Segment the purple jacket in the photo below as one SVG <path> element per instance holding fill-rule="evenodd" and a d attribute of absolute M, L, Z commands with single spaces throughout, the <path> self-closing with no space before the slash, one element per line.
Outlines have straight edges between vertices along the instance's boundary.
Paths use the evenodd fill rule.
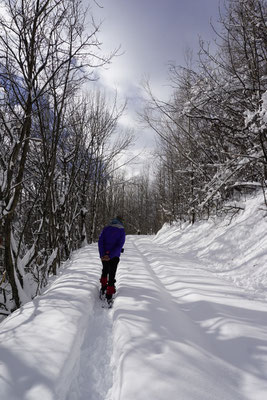
<path fill-rule="evenodd" d="M 111 258 L 116 257 L 120 257 L 121 251 L 125 241 L 125 231 L 122 223 L 116 219 L 113 219 L 110 224 L 103 229 L 101 233 L 99 238 L 98 245 L 100 257 L 102 257 L 107 254 Z"/>

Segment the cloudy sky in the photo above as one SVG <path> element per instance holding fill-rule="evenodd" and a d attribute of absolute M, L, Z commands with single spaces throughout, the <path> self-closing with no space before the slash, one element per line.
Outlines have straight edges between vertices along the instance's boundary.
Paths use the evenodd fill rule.
<path fill-rule="evenodd" d="M 159 96 L 166 98 L 170 90 L 168 86 L 168 63 L 173 62 L 180 65 L 185 65 L 184 59 L 186 50 L 191 48 L 196 56 L 198 49 L 199 37 L 207 41 L 211 40 L 214 34 L 210 25 L 211 20 L 215 25 L 218 18 L 218 12 L 219 0 L 97 0 L 99 7 L 91 0 L 91 12 L 97 21 L 103 21 L 99 37 L 103 45 L 103 50 L 107 53 L 120 46 L 122 55 L 115 58 L 109 67 L 101 70 L 99 84 L 109 92 L 117 90 L 121 99 L 127 98 L 128 102 L 127 112 L 122 122 L 135 129 L 136 137 L 136 149 L 145 147 L 147 152 L 154 147 L 153 134 L 148 130 L 144 130 L 137 121 L 136 112 L 140 108 L 142 92 L 141 83 L 143 79 L 149 77 L 153 91 Z"/>

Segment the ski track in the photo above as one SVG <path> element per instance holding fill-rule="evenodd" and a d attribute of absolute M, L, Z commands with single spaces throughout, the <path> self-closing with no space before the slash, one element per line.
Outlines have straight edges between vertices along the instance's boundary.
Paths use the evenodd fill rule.
<path fill-rule="evenodd" d="M 79 362 L 74 373 L 76 377 L 72 383 L 71 388 L 66 400 L 104 400 L 112 384 L 112 372 L 110 366 L 112 351 L 112 310 L 102 309 L 102 303 L 99 299 L 95 304 L 94 312 L 89 321 L 88 327 L 83 344 L 81 348 L 81 354 Z"/>

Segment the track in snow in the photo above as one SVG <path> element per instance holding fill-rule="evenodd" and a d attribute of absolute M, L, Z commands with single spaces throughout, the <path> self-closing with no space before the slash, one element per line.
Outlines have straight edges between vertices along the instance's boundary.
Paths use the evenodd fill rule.
<path fill-rule="evenodd" d="M 113 339 L 112 334 L 112 310 L 103 309 L 100 299 L 95 303 L 94 313 L 89 320 L 88 328 L 85 337 L 81 350 L 80 363 L 76 366 L 77 370 L 76 373 L 77 377 L 72 384 L 67 400 L 102 400 L 106 398 L 109 390 L 112 386 L 113 378 L 111 363 L 112 349 L 112 343 Z"/>

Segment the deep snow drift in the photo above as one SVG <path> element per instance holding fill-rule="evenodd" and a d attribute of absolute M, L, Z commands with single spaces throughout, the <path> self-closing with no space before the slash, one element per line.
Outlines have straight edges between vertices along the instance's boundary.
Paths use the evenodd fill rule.
<path fill-rule="evenodd" d="M 224 219 L 209 220 L 204 222 L 198 222 L 193 225 L 185 224 L 181 226 L 178 224 L 171 226 L 165 225 L 158 234 L 155 239 L 156 243 L 167 245 L 171 250 L 180 255 L 185 254 L 190 254 L 192 258 L 196 257 L 197 264 L 206 270 L 216 274 L 221 278 L 231 281 L 235 285 L 244 288 L 251 298 L 267 299 L 267 211 L 264 203 L 262 193 L 236 205 L 239 207 L 244 207 L 244 211 L 240 212 L 236 218 L 232 219 L 228 218 Z"/>
<path fill-rule="evenodd" d="M 98 295 L 99 277 L 101 268 L 95 244 L 74 253 L 71 260 L 64 264 L 58 277 L 50 283 L 44 294 L 11 315 L 0 326 L 0 400 L 162 400 L 167 398 L 189 400 L 265 400 L 267 395 L 267 320 L 266 297 L 267 281 L 266 250 L 266 210 L 263 205 L 262 198 L 258 197 L 245 202 L 245 210 L 231 221 L 208 221 L 189 226 L 166 226 L 155 236 L 128 236 L 117 274 L 117 293 L 113 310 L 102 309 Z"/>

